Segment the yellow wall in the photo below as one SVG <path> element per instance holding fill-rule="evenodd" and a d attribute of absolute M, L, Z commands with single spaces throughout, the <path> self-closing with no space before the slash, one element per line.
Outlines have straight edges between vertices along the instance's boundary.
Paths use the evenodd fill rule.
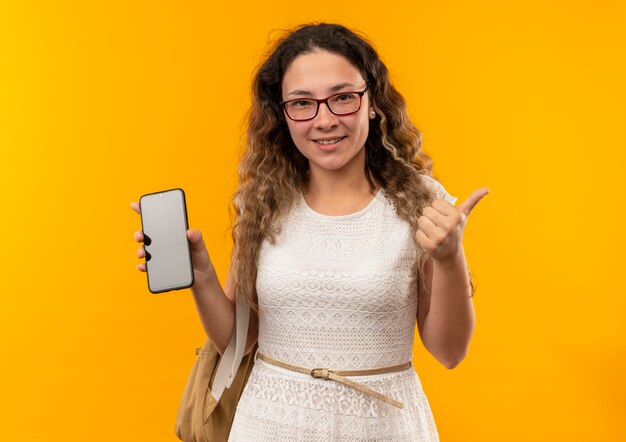
<path fill-rule="evenodd" d="M 463 200 L 478 186 L 492 189 L 471 214 L 463 243 L 477 286 L 477 326 L 468 357 L 455 370 L 446 370 L 416 342 L 415 363 L 444 441 L 592 441 L 626 440 L 626 359 L 624 263 L 624 140 L 626 5 L 617 1 L 406 1 L 366 2 L 326 0 L 311 2 L 227 2 L 117 1 L 11 1 L 0 4 L 0 216 L 2 291 L 0 298 L 0 439 L 27 441 L 174 441 L 173 425 L 181 392 L 204 334 L 189 290 L 157 295 L 148 293 L 145 275 L 135 270 L 137 245 L 131 236 L 141 223 L 128 204 L 144 193 L 180 186 L 186 190 L 191 227 L 202 230 L 222 279 L 225 273 L 230 245 L 227 203 L 234 184 L 242 115 L 248 106 L 250 74 L 275 30 L 312 20 L 338 21 L 367 33 L 377 46 L 424 137 L 424 150 L 435 159 L 435 172 L 449 192 Z"/>

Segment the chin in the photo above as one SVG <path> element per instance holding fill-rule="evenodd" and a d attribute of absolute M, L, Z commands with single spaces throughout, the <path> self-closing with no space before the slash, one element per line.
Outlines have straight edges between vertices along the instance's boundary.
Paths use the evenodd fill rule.
<path fill-rule="evenodd" d="M 342 169 L 347 166 L 348 162 L 338 162 L 334 161 L 332 162 L 324 162 L 314 163 L 314 166 L 319 169 L 326 171 L 338 171 Z"/>

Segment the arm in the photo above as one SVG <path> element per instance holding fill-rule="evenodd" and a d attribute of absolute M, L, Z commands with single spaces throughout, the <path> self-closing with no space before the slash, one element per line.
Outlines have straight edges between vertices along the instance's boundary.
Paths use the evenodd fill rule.
<path fill-rule="evenodd" d="M 222 289 L 213 265 L 209 265 L 209 271 L 199 274 L 192 287 L 192 291 L 201 322 L 208 336 L 215 345 L 221 356 L 227 347 L 234 329 L 236 281 L 236 261 L 233 256 L 224 289 Z M 258 316 L 251 308 L 247 342 L 244 354 L 248 354 L 256 342 L 258 335 Z M 192 241 L 192 247 L 205 248 L 201 237 L 196 242 Z"/>
<path fill-rule="evenodd" d="M 236 282 L 235 278 L 236 272 L 233 268 L 233 263 L 237 261 L 232 259 L 224 291 L 218 279 L 201 234 L 200 230 L 187 230 L 186 234 L 190 244 L 194 274 L 194 283 L 192 291 L 198 312 L 203 326 L 209 338 L 215 345 L 221 356 L 229 344 L 234 326 Z M 251 309 L 248 336 L 248 340 L 246 344 L 245 354 L 249 353 L 257 340 L 258 332 L 258 317 Z M 144 233 L 140 230 L 135 232 L 134 239 L 138 242 L 144 242 Z M 146 258 L 146 253 L 143 244 L 137 251 L 137 258 Z M 138 202 L 131 202 L 130 206 L 136 213 L 140 214 L 141 210 Z M 142 263 L 136 266 L 139 271 L 146 272 L 146 264 Z"/>
<path fill-rule="evenodd" d="M 418 330 L 422 341 L 426 349 L 445 367 L 451 369 L 458 365 L 466 355 L 475 325 L 475 314 L 471 296 L 470 281 L 462 248 L 461 253 L 449 262 L 440 262 L 429 259 L 426 264 L 425 275 L 425 282 L 426 290 L 421 289 L 418 295 L 418 309 L 417 316 Z"/>
<path fill-rule="evenodd" d="M 464 254 L 462 236 L 469 214 L 477 203 L 490 191 L 484 187 L 476 190 L 456 208 L 447 199 L 435 199 L 431 205 L 423 208 L 422 215 L 418 220 L 418 229 L 416 233 L 416 239 L 428 255 L 424 278 L 425 288 L 419 287 L 417 321 L 421 339 L 428 351 L 447 368 L 454 368 L 465 357 L 475 325 L 475 315 L 471 295 L 472 284 Z M 449 196 L 441 186 L 439 194 L 445 197 Z"/>

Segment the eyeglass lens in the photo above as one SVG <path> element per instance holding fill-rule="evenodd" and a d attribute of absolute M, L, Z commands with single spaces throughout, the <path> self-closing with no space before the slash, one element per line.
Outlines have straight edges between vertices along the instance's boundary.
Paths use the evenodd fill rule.
<path fill-rule="evenodd" d="M 328 106 L 333 113 L 339 115 L 352 113 L 357 111 L 360 106 L 360 96 L 356 93 L 343 93 L 328 98 L 327 101 Z M 286 103 L 285 108 L 290 117 L 294 119 L 309 119 L 314 117 L 317 113 L 319 104 L 316 101 L 308 99 L 299 99 Z"/>

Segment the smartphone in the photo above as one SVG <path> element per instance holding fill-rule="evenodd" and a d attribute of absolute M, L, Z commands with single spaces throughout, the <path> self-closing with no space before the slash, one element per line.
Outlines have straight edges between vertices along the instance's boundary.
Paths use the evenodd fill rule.
<path fill-rule="evenodd" d="M 151 293 L 159 293 L 191 287 L 194 282 L 194 276 L 189 243 L 186 234 L 188 223 L 185 195 L 184 191 L 178 188 L 143 195 L 140 199 L 140 205 L 142 229 L 144 237 L 144 246 L 146 253 L 146 264 L 148 287 Z"/>

